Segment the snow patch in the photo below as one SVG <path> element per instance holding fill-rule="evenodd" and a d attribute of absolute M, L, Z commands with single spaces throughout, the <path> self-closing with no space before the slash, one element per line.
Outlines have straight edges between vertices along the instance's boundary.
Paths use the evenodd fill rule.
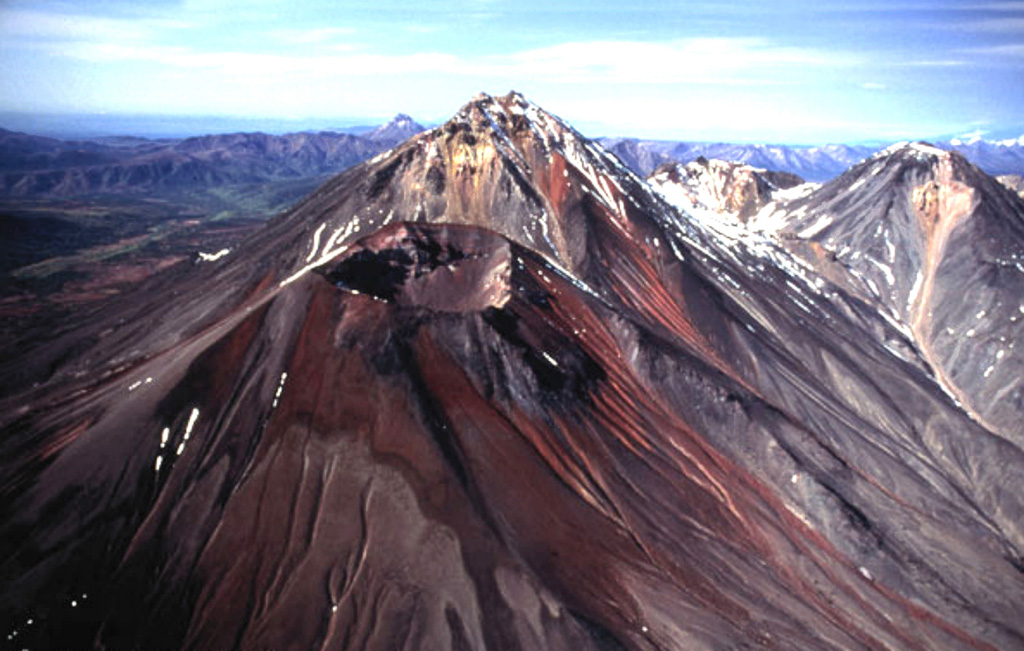
<path fill-rule="evenodd" d="M 808 239 L 814 236 L 833 223 L 834 219 L 833 215 L 824 215 L 809 227 L 798 233 L 797 237 L 801 239 Z"/>
<path fill-rule="evenodd" d="M 271 407 L 273 409 L 277 407 L 282 394 L 288 376 L 287 372 L 283 372 L 280 378 L 273 400 Z"/>
<path fill-rule="evenodd" d="M 948 155 L 948 152 L 926 144 L 918 142 L 910 143 L 910 148 L 914 150 L 915 152 L 925 154 L 929 156 L 936 156 L 943 157 Z"/>
<path fill-rule="evenodd" d="M 821 183 L 814 183 L 808 182 L 789 188 L 776 190 L 772 192 L 772 199 L 775 201 L 785 202 L 803 198 L 809 195 L 816 190 L 821 187 Z"/>
<path fill-rule="evenodd" d="M 923 272 L 918 271 L 915 281 L 911 289 L 908 297 L 907 308 L 908 312 L 910 311 L 916 299 L 922 285 L 923 279 Z"/>
<path fill-rule="evenodd" d="M 198 252 L 199 261 L 203 261 L 210 262 L 215 261 L 229 254 L 231 250 L 229 248 L 225 248 L 215 253 Z"/>
<path fill-rule="evenodd" d="M 895 282 L 895 277 L 891 269 L 886 265 L 873 258 L 867 258 L 867 260 L 879 269 L 885 277 L 886 281 L 890 286 L 894 286 Z"/>
<path fill-rule="evenodd" d="M 326 226 L 326 221 L 318 227 L 314 234 L 311 248 L 305 260 L 307 263 L 313 259 L 319 249 L 320 239 L 322 233 Z"/>

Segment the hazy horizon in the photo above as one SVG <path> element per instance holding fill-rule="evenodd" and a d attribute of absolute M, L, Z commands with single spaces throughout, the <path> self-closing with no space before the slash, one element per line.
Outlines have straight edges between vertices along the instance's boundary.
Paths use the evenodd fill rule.
<path fill-rule="evenodd" d="M 472 0 L 424 5 L 396 0 L 339 3 L 212 0 L 160 1 L 143 6 L 119 1 L 75 3 L 13 0 L 0 7 L 0 66 L 0 113 L 50 117 L 130 116 L 150 120 L 204 120 L 224 124 L 301 124 L 301 130 L 365 126 L 404 112 L 424 124 L 441 123 L 480 90 L 500 95 L 514 88 L 591 136 L 791 144 L 878 142 L 969 134 L 1011 136 L 1024 129 L 1024 98 L 1018 89 L 1024 72 L 1024 1 L 854 3 L 846 0 L 788 1 L 767 8 L 751 2 L 634 3 L 572 2 L 554 7 L 535 1 Z"/>
<path fill-rule="evenodd" d="M 325 132 L 358 133 L 370 130 L 387 122 L 400 113 L 408 115 L 409 111 L 396 111 L 393 115 L 386 117 L 290 118 L 204 115 L 119 114 L 115 113 L 85 114 L 65 113 L 44 114 L 0 112 L 0 129 L 60 139 L 91 139 L 121 136 L 151 139 L 172 139 L 240 132 L 257 132 L 278 135 L 305 132 Z M 777 142 L 735 139 L 731 140 L 690 138 L 690 142 L 727 142 L 741 144 L 758 144 L 800 146 L 810 146 L 830 144 L 871 145 L 888 144 L 891 140 L 873 139 L 821 142 Z M 634 138 L 639 140 L 675 142 L 682 139 L 660 138 L 642 138 L 629 133 L 584 133 L 589 138 Z M 427 129 L 444 122 L 420 120 L 414 115 L 409 115 Z M 938 138 L 949 134 L 933 134 Z"/>

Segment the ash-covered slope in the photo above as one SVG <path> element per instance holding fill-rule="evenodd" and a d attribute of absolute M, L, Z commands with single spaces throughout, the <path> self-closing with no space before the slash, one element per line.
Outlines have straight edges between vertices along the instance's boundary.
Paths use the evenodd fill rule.
<path fill-rule="evenodd" d="M 25 646 L 225 648 L 452 649 L 1011 648 L 1024 641 L 1016 606 L 1024 597 L 1021 451 L 972 422 L 931 379 L 906 337 L 866 304 L 810 272 L 765 239 L 707 226 L 673 210 L 604 151 L 520 96 L 478 97 L 448 123 L 336 178 L 231 254 L 215 262 L 177 268 L 95 317 L 4 365 L 4 378 L 20 372 L 22 388 L 3 392 L 0 443 L 0 607 L 12 637 Z"/>
<path fill-rule="evenodd" d="M 1020 198 L 958 155 L 916 142 L 892 147 L 806 197 L 787 204 L 780 213 L 787 226 L 780 232 L 787 245 L 836 281 L 878 303 L 908 326 L 921 352 L 942 382 L 979 420 L 1020 445 L 1024 444 L 1024 356 L 1019 348 L 1024 325 L 1024 205 Z"/>

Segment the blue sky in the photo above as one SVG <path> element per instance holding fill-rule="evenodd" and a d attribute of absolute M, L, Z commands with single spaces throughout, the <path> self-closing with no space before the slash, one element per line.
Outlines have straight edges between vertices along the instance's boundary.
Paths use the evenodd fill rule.
<path fill-rule="evenodd" d="M 915 138 L 971 132 L 1024 133 L 1024 1 L 866 0 L 669 2 L 514 0 L 312 2 L 263 0 L 97 1 L 66 2 L 2 0 L 0 7 L 0 112 L 91 113 L 265 117 L 341 124 L 352 118 L 382 120 L 401 110 L 424 122 L 441 122 L 479 91 L 502 94 L 513 87 L 590 135 L 628 135 L 659 138 L 807 143 Z"/>

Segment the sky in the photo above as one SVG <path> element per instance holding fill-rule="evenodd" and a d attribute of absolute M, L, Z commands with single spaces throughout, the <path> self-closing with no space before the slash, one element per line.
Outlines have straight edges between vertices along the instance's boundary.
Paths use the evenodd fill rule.
<path fill-rule="evenodd" d="M 441 123 L 480 91 L 501 95 L 514 88 L 588 135 L 803 144 L 892 140 L 978 133 L 1024 134 L 1024 1 L 865 0 L 764 1 L 513 0 L 313 0 L 149 0 L 78 0 L 73 2 L 0 0 L 0 112 L 61 116 L 75 114 L 265 118 L 326 126 L 381 121 L 401 111 L 424 123 Z"/>

